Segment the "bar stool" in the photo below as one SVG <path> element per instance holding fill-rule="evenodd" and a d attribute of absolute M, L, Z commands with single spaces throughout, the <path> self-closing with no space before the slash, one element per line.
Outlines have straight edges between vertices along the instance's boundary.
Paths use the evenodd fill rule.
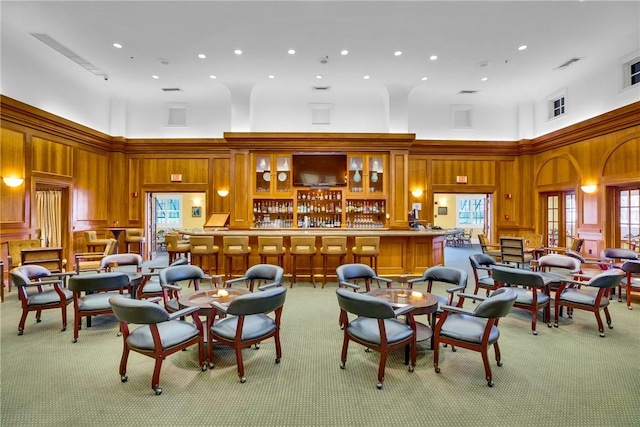
<path fill-rule="evenodd" d="M 296 281 L 297 275 L 297 257 L 308 257 L 309 261 L 309 266 L 308 273 L 313 286 L 315 289 L 315 277 L 313 268 L 314 266 L 314 257 L 316 254 L 316 249 L 315 244 L 316 240 L 315 236 L 291 236 L 290 240 L 291 246 L 289 250 L 292 258 L 292 280 L 290 286 L 291 288 Z"/>
<path fill-rule="evenodd" d="M 215 262 L 215 274 L 217 275 L 219 270 L 218 265 L 218 257 L 219 247 L 214 244 L 214 236 L 190 236 L 189 244 L 190 242 L 191 263 L 198 266 L 203 270 L 203 258 L 208 258 L 207 262 L 209 275 L 211 275 L 212 266 Z M 195 263 L 196 259 L 198 259 L 199 263 Z"/>
<path fill-rule="evenodd" d="M 267 257 L 277 257 L 277 265 L 284 268 L 284 258 L 286 251 L 283 245 L 283 236 L 258 236 L 258 252 L 261 264 L 267 264 Z"/>
<path fill-rule="evenodd" d="M 223 236 L 223 252 L 226 262 L 225 272 L 227 277 L 232 277 L 233 257 L 242 257 L 244 261 L 244 271 L 249 270 L 249 256 L 251 252 L 251 247 L 248 245 L 249 241 L 249 236 Z"/>
<path fill-rule="evenodd" d="M 180 235 L 176 233 L 168 233 L 165 235 L 165 239 L 167 250 L 169 257 L 169 263 L 173 262 L 177 258 L 179 254 L 183 254 L 188 257 L 191 248 L 189 242 L 183 241 L 180 239 Z"/>
<path fill-rule="evenodd" d="M 85 231 L 84 234 L 87 248 L 87 252 L 102 252 L 110 241 L 108 238 L 100 239 L 97 238 L 97 231 Z M 98 250 L 95 249 L 98 248 Z"/>
<path fill-rule="evenodd" d="M 359 237 L 355 237 L 355 247 L 352 248 L 354 263 L 361 263 L 361 258 L 369 258 L 369 264 L 377 274 L 380 237 L 378 236 L 361 236 Z"/>
<path fill-rule="evenodd" d="M 324 288 L 327 275 L 327 266 L 329 257 L 339 257 L 339 265 L 344 264 L 347 253 L 347 240 L 346 236 L 322 236 L 322 244 L 320 252 L 322 256 L 323 264 L 323 273 L 322 288 Z"/>
<path fill-rule="evenodd" d="M 133 228 L 129 229 L 125 229 L 125 236 L 124 240 L 126 247 L 126 253 L 133 253 L 131 250 L 131 245 L 133 244 L 138 246 L 138 254 L 144 257 L 143 252 L 143 248 L 145 241 L 144 234 L 144 230 L 140 228 Z"/>

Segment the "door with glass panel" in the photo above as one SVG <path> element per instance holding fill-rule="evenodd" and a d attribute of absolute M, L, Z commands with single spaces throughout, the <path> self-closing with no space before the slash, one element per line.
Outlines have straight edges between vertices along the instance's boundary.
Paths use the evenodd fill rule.
<path fill-rule="evenodd" d="M 617 218 L 618 223 L 616 241 L 617 247 L 627 248 L 637 250 L 640 246 L 640 187 L 635 187 L 631 188 L 622 188 L 617 190 L 616 195 L 616 205 L 618 213 Z"/>
<path fill-rule="evenodd" d="M 545 241 L 547 247 L 563 247 L 569 245 L 573 239 L 577 238 L 577 225 L 575 196 L 575 192 L 559 192 L 555 193 L 546 193 L 543 195 L 546 208 L 545 226 Z"/>

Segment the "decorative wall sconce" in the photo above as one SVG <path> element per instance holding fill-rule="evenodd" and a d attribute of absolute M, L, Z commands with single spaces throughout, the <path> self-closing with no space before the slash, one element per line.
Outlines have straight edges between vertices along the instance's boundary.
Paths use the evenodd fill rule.
<path fill-rule="evenodd" d="M 422 197 L 423 193 L 423 190 L 415 189 L 417 190 L 413 190 L 411 193 L 415 198 L 419 198 Z"/>
<path fill-rule="evenodd" d="M 595 184 L 591 184 L 589 185 L 585 185 L 581 186 L 582 191 L 588 194 L 591 194 L 597 191 L 597 185 Z"/>
<path fill-rule="evenodd" d="M 10 187 L 16 187 L 20 186 L 24 182 L 24 178 L 12 177 L 3 177 L 2 179 L 5 184 Z"/>
<path fill-rule="evenodd" d="M 194 198 L 193 201 L 193 206 L 200 207 L 201 205 L 201 199 L 199 198 Z"/>
<path fill-rule="evenodd" d="M 218 191 L 217 189 L 217 193 L 220 197 L 224 197 L 228 196 L 229 192 L 229 190 L 227 189 L 219 189 Z"/>

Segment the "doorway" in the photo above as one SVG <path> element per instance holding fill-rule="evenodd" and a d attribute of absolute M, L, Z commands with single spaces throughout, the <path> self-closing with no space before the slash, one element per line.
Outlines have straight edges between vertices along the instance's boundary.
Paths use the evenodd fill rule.
<path fill-rule="evenodd" d="M 69 184 L 60 182 L 39 180 L 35 179 L 34 221 L 37 239 L 40 239 L 42 247 L 62 247 L 65 259 L 72 259 L 71 254 L 71 246 L 72 239 L 70 236 L 71 225 L 70 188 Z"/>
<path fill-rule="evenodd" d="M 478 234 L 485 234 L 491 241 L 493 232 L 492 229 L 493 201 L 492 194 L 488 193 L 434 193 L 434 210 L 433 214 L 434 222 L 434 226 L 438 226 L 444 229 L 450 229 L 454 228 L 463 229 L 467 232 L 471 233 L 471 240 L 472 244 L 478 244 Z"/>

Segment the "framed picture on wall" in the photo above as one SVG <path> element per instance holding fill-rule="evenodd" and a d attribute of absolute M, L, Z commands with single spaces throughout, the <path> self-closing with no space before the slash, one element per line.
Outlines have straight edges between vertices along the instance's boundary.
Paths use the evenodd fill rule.
<path fill-rule="evenodd" d="M 201 207 L 192 207 L 192 217 L 201 217 Z"/>
<path fill-rule="evenodd" d="M 448 208 L 446 207 L 438 207 L 438 215 L 447 215 L 448 213 Z"/>

